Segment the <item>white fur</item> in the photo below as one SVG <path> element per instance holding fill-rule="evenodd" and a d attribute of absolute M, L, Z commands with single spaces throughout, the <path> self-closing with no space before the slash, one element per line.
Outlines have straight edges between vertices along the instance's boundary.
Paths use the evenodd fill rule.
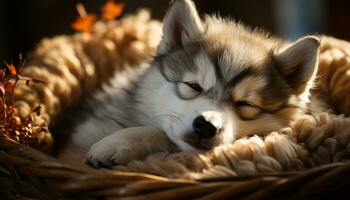
<path fill-rule="evenodd" d="M 196 75 L 195 79 L 198 81 L 203 88 L 204 90 L 208 90 L 216 85 L 217 81 L 213 65 L 208 57 L 202 52 L 200 52 L 194 59 L 194 61 L 197 66 L 199 71 L 198 72 Z"/>
<path fill-rule="evenodd" d="M 182 139 L 186 134 L 192 132 L 192 123 L 194 119 L 200 115 L 204 115 L 208 117 L 220 119 L 222 124 L 226 124 L 227 128 L 223 139 L 226 142 L 232 142 L 234 127 L 233 122 L 223 123 L 224 119 L 231 119 L 232 112 L 230 108 L 220 108 L 219 105 L 204 97 L 200 97 L 190 100 L 185 100 L 181 99 L 174 93 L 173 84 L 166 81 L 157 69 L 151 69 L 146 75 L 142 84 L 143 86 L 139 98 L 143 100 L 143 104 L 139 104 L 138 110 L 145 115 L 140 115 L 139 120 L 143 123 L 163 129 L 172 142 L 173 142 L 182 149 L 191 151 L 196 150 Z M 174 117 L 169 119 L 169 117 L 164 115 L 171 115 Z M 154 99 L 159 99 L 159 101 L 154 101 Z"/>

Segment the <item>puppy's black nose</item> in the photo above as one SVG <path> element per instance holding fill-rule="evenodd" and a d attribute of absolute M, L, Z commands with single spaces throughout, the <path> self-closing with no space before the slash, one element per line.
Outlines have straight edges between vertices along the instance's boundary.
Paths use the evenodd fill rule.
<path fill-rule="evenodd" d="M 206 139 L 212 138 L 216 135 L 217 131 L 217 128 L 203 117 L 204 116 L 199 116 L 195 118 L 192 125 L 195 133 L 201 138 Z"/>

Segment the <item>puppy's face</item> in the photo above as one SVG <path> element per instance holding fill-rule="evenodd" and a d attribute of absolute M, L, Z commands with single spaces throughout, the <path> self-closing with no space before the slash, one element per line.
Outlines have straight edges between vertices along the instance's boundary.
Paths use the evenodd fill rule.
<path fill-rule="evenodd" d="M 201 21 L 192 3 L 188 0 L 178 0 L 173 3 L 164 21 L 163 39 L 158 49 L 158 55 L 154 61 L 162 77 L 156 93 L 155 98 L 163 100 L 155 106 L 155 116 L 171 140 L 184 150 L 206 150 L 218 145 L 232 142 L 235 138 L 248 135 L 265 133 L 282 128 L 300 114 L 307 100 L 308 91 L 315 75 L 318 57 L 318 39 L 314 37 L 305 37 L 292 44 L 287 44 L 269 38 L 261 33 L 253 32 L 236 23 L 208 17 L 204 22 Z"/>

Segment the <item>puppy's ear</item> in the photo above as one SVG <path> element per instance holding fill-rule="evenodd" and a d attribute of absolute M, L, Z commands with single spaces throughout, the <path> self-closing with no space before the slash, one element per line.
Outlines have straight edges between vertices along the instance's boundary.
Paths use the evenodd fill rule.
<path fill-rule="evenodd" d="M 293 43 L 286 47 L 275 52 L 274 55 L 275 60 L 280 68 L 280 71 L 283 77 L 292 88 L 297 94 L 301 94 L 305 92 L 309 88 L 313 81 L 315 77 L 317 71 L 319 52 L 319 48 L 320 40 L 313 36 L 306 36 Z"/>
<path fill-rule="evenodd" d="M 203 33 L 202 23 L 198 14 L 195 7 L 194 3 L 190 0 L 173 0 L 167 13 L 164 19 L 163 34 L 163 38 L 157 50 L 158 54 L 162 54 L 174 48 L 183 46 L 199 37 Z"/>

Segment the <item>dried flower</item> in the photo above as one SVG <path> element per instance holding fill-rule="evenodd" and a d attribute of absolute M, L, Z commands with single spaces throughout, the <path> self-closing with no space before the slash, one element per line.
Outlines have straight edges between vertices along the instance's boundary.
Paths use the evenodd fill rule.
<path fill-rule="evenodd" d="M 95 14 L 89 14 L 87 13 L 83 4 L 79 3 L 80 4 L 77 4 L 76 8 L 79 14 L 80 15 L 76 18 L 75 22 L 72 23 L 72 28 L 77 31 L 86 32 L 90 32 L 92 27 L 95 22 L 97 18 Z"/>
<path fill-rule="evenodd" d="M 78 3 L 76 7 L 77 11 L 79 15 L 76 19 L 71 25 L 74 30 L 82 32 L 90 32 L 93 26 L 97 19 L 97 15 L 87 13 L 85 8 L 83 4 L 79 3 Z M 114 0 L 107 0 L 107 1 L 102 7 L 101 19 L 106 20 L 113 20 L 122 14 L 123 10 L 124 10 L 125 4 L 123 3 L 115 3 Z"/>
<path fill-rule="evenodd" d="M 32 146 L 37 146 L 38 142 L 38 138 L 34 137 L 32 134 L 33 122 L 31 114 L 23 118 L 18 117 L 16 109 L 14 107 L 14 93 L 17 83 L 22 80 L 26 81 L 27 85 L 31 82 L 38 83 L 46 83 L 46 81 L 29 77 L 22 76 L 19 74 L 23 71 L 24 61 L 21 55 L 20 56 L 18 65 L 14 65 L 13 63 L 7 63 L 3 66 L 1 66 L 0 73 L 0 133 L 4 134 L 9 137 L 20 143 Z M 34 109 L 33 112 L 39 115 L 41 107 L 39 106 Z"/>
<path fill-rule="evenodd" d="M 122 13 L 124 9 L 125 5 L 124 3 L 115 3 L 114 0 L 107 0 L 107 1 L 103 6 L 102 8 L 101 19 L 106 20 L 113 20 L 117 17 L 119 17 Z"/>

